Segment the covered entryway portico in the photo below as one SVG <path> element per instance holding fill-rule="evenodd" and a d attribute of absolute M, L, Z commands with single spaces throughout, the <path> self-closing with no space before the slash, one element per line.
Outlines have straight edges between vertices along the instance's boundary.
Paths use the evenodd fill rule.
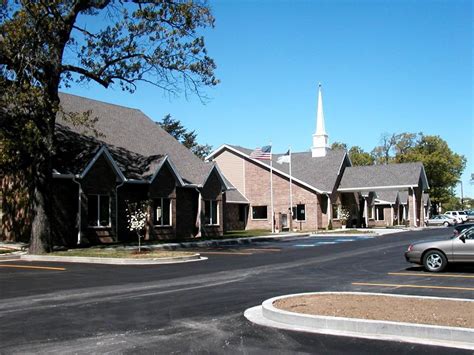
<path fill-rule="evenodd" d="M 404 163 L 346 168 L 344 175 L 337 191 L 341 194 L 359 194 L 359 202 L 360 215 L 365 226 L 390 226 L 401 223 L 399 211 L 400 199 L 400 194 L 407 196 L 406 200 L 404 220 L 408 226 L 419 227 L 424 225 L 425 205 L 423 198 L 423 192 L 429 188 L 425 171 L 422 163 Z M 389 216 L 385 216 L 388 211 Z M 394 200 L 393 196 L 397 196 Z"/>

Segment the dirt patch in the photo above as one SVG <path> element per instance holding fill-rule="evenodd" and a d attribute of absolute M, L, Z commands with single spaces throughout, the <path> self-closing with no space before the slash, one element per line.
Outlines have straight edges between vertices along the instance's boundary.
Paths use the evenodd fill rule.
<path fill-rule="evenodd" d="M 49 254 L 52 256 L 70 256 L 91 257 L 114 258 L 122 258 L 145 259 L 165 258 L 180 257 L 191 256 L 197 254 L 193 252 L 170 251 L 164 250 L 142 250 L 139 254 L 138 250 L 127 250 L 105 249 L 96 249 L 90 248 L 88 249 L 77 249 L 68 251 L 60 252 L 56 252 Z"/>
<path fill-rule="evenodd" d="M 273 303 L 274 307 L 291 312 L 327 316 L 402 322 L 468 328 L 474 328 L 474 302 L 397 297 L 372 295 L 334 294 L 323 294 L 321 295 L 314 295 L 291 297 L 278 300 Z"/>

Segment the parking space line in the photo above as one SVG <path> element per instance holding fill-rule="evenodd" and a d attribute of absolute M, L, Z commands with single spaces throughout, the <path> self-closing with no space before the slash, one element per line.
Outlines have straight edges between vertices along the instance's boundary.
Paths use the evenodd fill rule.
<path fill-rule="evenodd" d="M 4 264 L 0 264 L 0 267 L 14 268 L 31 269 L 53 270 L 58 271 L 65 271 L 66 269 L 67 268 L 51 267 L 32 266 L 26 265 L 20 265 Z"/>
<path fill-rule="evenodd" d="M 225 255 L 253 255 L 253 253 L 237 252 L 214 252 L 200 251 L 200 254 L 208 254 Z"/>
<path fill-rule="evenodd" d="M 394 284 L 372 283 L 360 283 L 354 282 L 356 283 L 352 283 L 352 285 L 361 286 L 373 286 L 386 287 L 407 288 L 417 288 L 438 289 L 460 290 L 466 291 L 474 291 L 474 288 L 461 287 L 439 286 L 420 285 L 398 284 Z"/>
<path fill-rule="evenodd" d="M 433 274 L 435 273 L 427 274 L 405 273 L 401 273 L 393 272 L 392 273 L 388 273 L 388 275 L 397 276 L 415 276 L 438 277 L 443 277 L 462 278 L 474 278 L 474 275 L 469 275 L 449 274 Z"/>

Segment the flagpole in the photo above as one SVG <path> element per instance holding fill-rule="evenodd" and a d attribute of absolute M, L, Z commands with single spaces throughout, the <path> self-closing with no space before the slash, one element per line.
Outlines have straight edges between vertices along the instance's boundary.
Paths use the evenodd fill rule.
<path fill-rule="evenodd" d="M 292 158 L 291 145 L 289 148 L 289 172 L 290 190 L 290 222 L 289 224 L 292 228 L 293 214 L 293 210 L 292 189 L 292 168 L 291 170 L 292 164 Z"/>
<path fill-rule="evenodd" d="M 275 233 L 274 222 L 274 211 L 273 192 L 273 175 L 272 152 L 272 143 L 270 143 L 270 187 L 271 207 L 271 219 L 272 233 Z"/>

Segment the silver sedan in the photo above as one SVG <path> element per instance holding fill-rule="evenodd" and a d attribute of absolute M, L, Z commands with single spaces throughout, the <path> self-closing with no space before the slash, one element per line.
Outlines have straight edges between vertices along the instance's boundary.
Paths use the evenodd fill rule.
<path fill-rule="evenodd" d="M 439 225 L 450 226 L 456 225 L 457 223 L 456 219 L 450 216 L 442 214 L 443 215 L 436 215 L 426 220 L 426 225 L 429 226 Z"/>
<path fill-rule="evenodd" d="M 460 234 L 449 239 L 428 241 L 411 244 L 405 254 L 405 259 L 409 262 L 423 265 L 427 271 L 436 272 L 440 272 L 444 270 L 448 263 L 456 263 L 460 262 L 465 263 L 474 263 L 474 226 L 465 230 Z"/>

